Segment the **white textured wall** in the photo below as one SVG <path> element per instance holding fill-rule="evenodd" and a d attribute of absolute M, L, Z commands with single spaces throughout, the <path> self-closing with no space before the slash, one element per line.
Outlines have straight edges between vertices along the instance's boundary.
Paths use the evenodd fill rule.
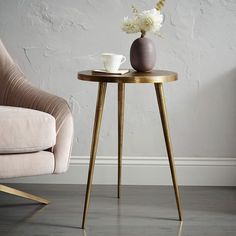
<path fill-rule="evenodd" d="M 165 86 L 174 149 L 176 156 L 205 157 L 236 157 L 236 4 L 236 0 L 167 0 L 164 10 L 165 16 L 165 22 L 162 31 L 163 38 L 156 38 L 150 35 L 155 41 L 157 49 L 157 68 L 173 70 L 179 72 L 179 81 Z M 0 36 L 12 55 L 21 66 L 30 81 L 41 88 L 66 98 L 72 107 L 75 121 L 75 135 L 73 155 L 86 156 L 89 152 L 97 88 L 97 84 L 83 82 L 76 79 L 78 71 L 88 69 L 101 67 L 100 54 L 104 52 L 114 52 L 121 53 L 128 57 L 131 43 L 139 35 L 127 35 L 120 30 L 120 23 L 123 17 L 131 14 L 131 4 L 141 9 L 149 9 L 155 4 L 155 0 L 146 1 L 142 0 L 44 0 L 40 1 L 32 0 L 0 0 Z M 165 151 L 153 85 L 127 85 L 126 97 L 125 136 L 124 156 L 165 156 Z M 117 117 L 116 85 L 109 85 L 108 87 L 98 155 L 116 156 Z M 130 67 L 129 61 L 124 67 Z"/>

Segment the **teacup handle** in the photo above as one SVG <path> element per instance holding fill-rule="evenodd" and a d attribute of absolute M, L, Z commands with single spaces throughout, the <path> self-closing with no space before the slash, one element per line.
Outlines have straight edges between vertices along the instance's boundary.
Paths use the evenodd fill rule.
<path fill-rule="evenodd" d="M 122 59 L 120 64 L 122 64 L 126 61 L 126 57 L 124 56 L 122 56 Z"/>

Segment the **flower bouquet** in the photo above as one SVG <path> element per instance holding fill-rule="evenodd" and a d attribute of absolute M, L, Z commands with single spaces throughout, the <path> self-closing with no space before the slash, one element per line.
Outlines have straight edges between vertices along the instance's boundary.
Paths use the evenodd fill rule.
<path fill-rule="evenodd" d="M 138 71 L 144 72 L 151 71 L 155 65 L 156 60 L 156 56 L 155 47 L 153 41 L 145 36 L 147 32 L 152 32 L 155 34 L 159 34 L 160 29 L 162 26 L 164 18 L 163 13 L 162 15 L 160 11 L 164 4 L 165 0 L 160 0 L 153 9 L 140 12 L 133 5 L 132 7 L 134 16 L 133 18 L 125 17 L 122 26 L 122 30 L 129 34 L 132 33 L 136 33 L 141 32 L 141 37 L 135 40 L 132 45 L 130 51 L 130 61 L 133 68 Z"/>

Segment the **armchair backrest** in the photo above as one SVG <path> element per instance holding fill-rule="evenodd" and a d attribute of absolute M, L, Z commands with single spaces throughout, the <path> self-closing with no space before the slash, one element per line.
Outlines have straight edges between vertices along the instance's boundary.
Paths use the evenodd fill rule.
<path fill-rule="evenodd" d="M 2 42 L 0 38 L 0 78 L 7 72 L 14 63 L 13 59 L 12 59 Z"/>
<path fill-rule="evenodd" d="M 12 58 L 9 54 L 3 43 L 0 38 L 0 105 L 9 105 L 5 103 L 9 98 L 8 99 L 9 89 L 12 87 L 8 85 L 10 85 L 14 77 L 14 80 L 17 80 L 22 77 L 22 74 L 18 67 L 14 62 Z"/>

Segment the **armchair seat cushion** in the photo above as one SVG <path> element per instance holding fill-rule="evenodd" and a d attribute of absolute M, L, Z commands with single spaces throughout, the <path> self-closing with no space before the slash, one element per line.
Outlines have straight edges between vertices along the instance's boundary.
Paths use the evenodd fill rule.
<path fill-rule="evenodd" d="M 0 154 L 27 153 L 31 152 L 35 152 L 45 150 L 54 146 L 56 142 L 56 129 L 55 118 L 51 115 L 47 113 L 31 109 L 16 107 L 4 106 L 0 106 Z"/>

